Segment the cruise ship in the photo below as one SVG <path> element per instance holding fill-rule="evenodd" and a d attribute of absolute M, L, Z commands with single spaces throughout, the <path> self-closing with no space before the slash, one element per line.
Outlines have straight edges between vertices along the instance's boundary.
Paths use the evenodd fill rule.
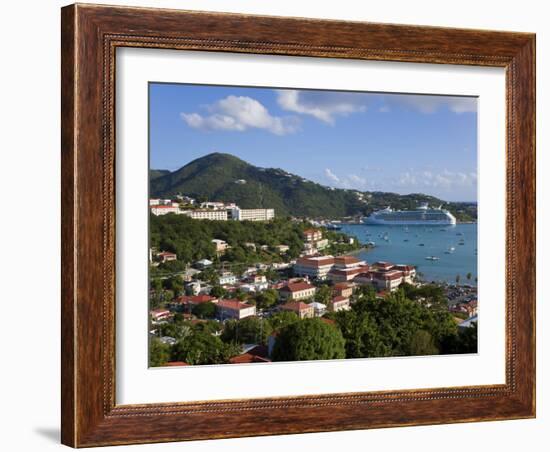
<path fill-rule="evenodd" d="M 375 225 L 456 225 L 456 219 L 449 211 L 441 208 L 429 208 L 428 203 L 424 203 L 415 210 L 394 210 L 389 207 L 382 210 L 376 211 L 362 220 L 364 224 Z"/>

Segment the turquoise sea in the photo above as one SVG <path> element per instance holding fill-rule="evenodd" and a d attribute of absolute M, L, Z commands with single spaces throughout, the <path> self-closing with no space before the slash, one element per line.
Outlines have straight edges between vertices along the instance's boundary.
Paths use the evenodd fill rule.
<path fill-rule="evenodd" d="M 360 251 L 358 257 L 370 263 L 378 261 L 387 261 L 398 264 L 408 264 L 416 266 L 418 272 L 422 272 L 424 281 L 434 281 L 455 283 L 456 276 L 460 274 L 460 283 L 476 285 L 477 271 L 477 224 L 459 224 L 455 226 L 392 226 L 345 224 L 340 231 L 356 237 L 362 245 L 370 241 L 375 242 L 375 248 Z M 426 260 L 430 256 L 436 257 L 440 260 Z M 466 274 L 472 273 L 471 280 L 467 281 Z"/>

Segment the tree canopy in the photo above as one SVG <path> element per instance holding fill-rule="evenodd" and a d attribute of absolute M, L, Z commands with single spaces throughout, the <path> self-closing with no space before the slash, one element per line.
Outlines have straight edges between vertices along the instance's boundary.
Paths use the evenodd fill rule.
<path fill-rule="evenodd" d="M 345 348 L 345 341 L 339 329 L 333 326 L 329 325 L 317 318 L 312 318 L 292 323 L 281 329 L 278 334 L 275 344 L 272 357 L 273 361 L 292 361 L 315 360 L 342 359 L 346 357 Z"/>

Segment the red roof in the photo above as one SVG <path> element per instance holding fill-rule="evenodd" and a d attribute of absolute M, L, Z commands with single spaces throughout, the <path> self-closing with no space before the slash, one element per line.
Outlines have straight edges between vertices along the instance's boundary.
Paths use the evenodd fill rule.
<path fill-rule="evenodd" d="M 168 362 L 162 365 L 164 367 L 168 367 L 183 366 L 187 366 L 191 365 L 187 363 L 182 361 L 171 361 L 173 362 Z"/>
<path fill-rule="evenodd" d="M 340 256 L 335 258 L 335 264 L 339 264 L 347 265 L 356 264 L 362 261 L 353 256 Z"/>
<path fill-rule="evenodd" d="M 305 310 L 313 309 L 313 307 L 308 304 L 301 302 L 298 301 L 294 302 L 290 302 L 285 304 L 280 307 L 285 310 L 289 310 L 299 312 Z"/>
<path fill-rule="evenodd" d="M 304 229 L 304 234 L 310 234 L 319 233 L 320 231 L 321 230 L 313 229 L 306 229 L 305 231 Z"/>
<path fill-rule="evenodd" d="M 198 295 L 192 296 L 181 296 L 176 299 L 177 304 L 178 303 L 187 304 L 187 303 L 194 304 L 198 304 L 208 302 L 213 302 L 217 299 L 208 295 L 202 294 Z"/>
<path fill-rule="evenodd" d="M 374 262 L 373 266 L 380 267 L 386 269 L 388 269 L 394 266 L 395 265 L 389 262 L 381 261 L 379 261 L 375 263 Z"/>
<path fill-rule="evenodd" d="M 270 362 L 272 361 L 268 359 L 251 353 L 245 353 L 231 358 L 229 360 L 230 365 L 231 364 L 256 363 L 261 362 Z"/>
<path fill-rule="evenodd" d="M 351 283 L 347 282 L 340 282 L 335 284 L 334 283 L 334 288 L 337 289 L 347 289 L 352 288 L 355 286 Z"/>
<path fill-rule="evenodd" d="M 306 257 L 302 257 L 297 259 L 297 264 L 310 267 L 316 267 L 316 268 L 327 265 L 333 265 L 334 263 L 334 258 L 332 257 L 328 257 L 320 259 L 316 258 Z"/>
<path fill-rule="evenodd" d="M 158 253 L 157 256 L 176 256 L 176 253 L 168 252 L 165 251 Z"/>
<path fill-rule="evenodd" d="M 233 310 L 239 310 L 249 308 L 254 306 L 249 304 L 244 303 L 239 300 L 235 299 L 228 299 L 226 300 L 222 300 L 217 303 L 217 306 Z"/>
<path fill-rule="evenodd" d="M 394 270 L 383 272 L 385 271 L 379 271 L 371 272 L 373 276 L 377 279 L 386 280 L 395 280 L 403 277 L 403 273 L 402 271 Z"/>
<path fill-rule="evenodd" d="M 177 206 L 167 205 L 153 205 L 150 207 L 156 209 L 160 208 L 163 209 L 174 208 L 178 208 Z"/>
<path fill-rule="evenodd" d="M 332 301 L 335 302 L 349 301 L 349 297 L 339 296 L 335 296 Z"/>
<path fill-rule="evenodd" d="M 295 283 L 289 284 L 281 289 L 283 291 L 293 292 L 297 292 L 314 288 L 316 287 L 306 282 L 297 282 L 299 283 Z"/>

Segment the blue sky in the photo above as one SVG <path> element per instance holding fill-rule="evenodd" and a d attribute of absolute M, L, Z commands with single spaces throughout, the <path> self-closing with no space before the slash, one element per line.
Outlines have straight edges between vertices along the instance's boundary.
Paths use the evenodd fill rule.
<path fill-rule="evenodd" d="M 277 167 L 328 186 L 366 191 L 390 191 L 400 193 L 426 193 L 451 201 L 475 201 L 477 196 L 477 102 L 475 98 L 397 94 L 361 93 L 338 91 L 302 90 L 151 83 L 150 88 L 150 168 L 174 170 L 197 158 L 212 152 L 230 153 L 256 166 Z"/>

